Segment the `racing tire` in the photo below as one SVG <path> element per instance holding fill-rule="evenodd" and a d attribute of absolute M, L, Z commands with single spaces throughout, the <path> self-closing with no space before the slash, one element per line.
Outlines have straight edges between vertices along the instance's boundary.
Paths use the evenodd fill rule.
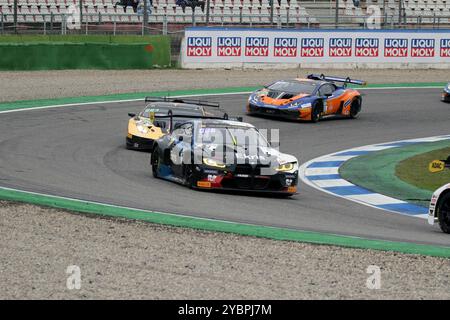
<path fill-rule="evenodd" d="M 445 233 L 450 233 L 450 193 L 446 193 L 443 197 L 439 202 L 437 208 L 437 213 L 440 229 Z"/>
<path fill-rule="evenodd" d="M 322 107 L 318 102 L 314 103 L 311 109 L 311 121 L 312 123 L 316 123 L 320 120 L 320 116 L 322 111 Z"/>
<path fill-rule="evenodd" d="M 160 160 L 158 148 L 154 148 L 153 153 L 152 151 L 151 159 L 152 173 L 154 178 L 158 178 L 158 169 Z"/>
<path fill-rule="evenodd" d="M 354 99 L 351 104 L 350 109 L 350 113 L 349 117 L 352 119 L 356 119 L 358 116 L 361 110 L 361 100 L 359 99 Z"/>

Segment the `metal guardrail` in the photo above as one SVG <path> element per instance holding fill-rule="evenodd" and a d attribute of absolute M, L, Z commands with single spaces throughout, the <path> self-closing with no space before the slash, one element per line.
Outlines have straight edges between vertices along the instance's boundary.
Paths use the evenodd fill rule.
<path fill-rule="evenodd" d="M 126 31 L 125 26 L 130 26 L 130 30 L 135 33 L 137 29 L 143 34 L 147 32 L 166 34 L 171 33 L 171 26 L 178 25 L 189 25 L 206 24 L 206 15 L 194 13 L 190 15 L 184 15 L 184 20 L 180 21 L 180 15 L 172 14 L 154 14 L 150 16 L 148 24 L 144 24 L 144 17 L 136 14 L 118 14 L 102 13 L 90 14 L 84 13 L 79 28 L 75 29 L 68 25 L 68 19 L 71 15 L 63 13 L 32 13 L 20 14 L 20 17 L 40 17 L 43 21 L 35 22 L 29 22 L 25 21 L 14 23 L 14 14 L 0 13 L 0 33 L 25 33 L 29 31 L 36 31 L 43 34 L 59 32 L 66 35 L 68 30 L 72 33 L 83 33 L 87 34 L 99 32 L 97 26 L 107 23 L 111 25 L 111 29 L 102 29 L 102 33 L 110 33 L 114 34 Z M 384 15 L 380 16 L 358 15 L 344 15 L 340 17 L 339 23 L 335 24 L 334 16 L 328 15 L 300 16 L 300 21 L 287 11 L 285 15 L 276 14 L 272 15 L 268 14 L 249 15 L 241 13 L 237 15 L 231 14 L 209 15 L 209 24 L 225 26 L 235 25 L 256 26 L 267 26 L 279 28 L 290 28 L 299 24 L 307 28 L 318 28 L 322 27 L 329 28 L 350 28 L 361 29 L 374 28 L 371 24 L 367 23 L 369 17 L 373 19 L 379 19 L 380 24 L 377 28 L 389 28 L 409 26 L 414 26 L 418 28 L 442 28 L 450 26 L 450 16 L 412 16 Z M 130 20 L 123 22 L 123 18 Z"/>

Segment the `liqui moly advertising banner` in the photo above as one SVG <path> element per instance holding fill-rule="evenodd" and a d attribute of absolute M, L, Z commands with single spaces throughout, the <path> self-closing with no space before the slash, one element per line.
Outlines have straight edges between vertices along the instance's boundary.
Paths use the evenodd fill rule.
<path fill-rule="evenodd" d="M 291 63 L 298 64 L 369 63 L 399 63 L 403 64 L 414 63 L 437 64 L 450 63 L 450 30 L 347 30 L 291 29 L 287 30 L 275 29 L 190 27 L 185 30 L 185 37 L 182 47 L 182 58 L 184 64 L 208 64 L 212 66 L 216 64 L 239 63 Z"/>

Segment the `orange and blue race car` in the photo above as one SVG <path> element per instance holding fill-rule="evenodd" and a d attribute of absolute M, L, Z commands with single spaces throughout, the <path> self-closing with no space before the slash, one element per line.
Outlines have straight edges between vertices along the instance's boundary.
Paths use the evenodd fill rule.
<path fill-rule="evenodd" d="M 280 80 L 252 93 L 248 99 L 247 108 L 247 114 L 252 115 L 259 115 L 297 120 L 307 120 L 313 122 L 317 122 L 323 118 L 333 116 L 340 116 L 356 118 L 361 111 L 362 101 L 361 95 L 357 90 L 347 87 L 348 84 L 365 85 L 365 81 L 346 78 L 314 74 L 310 74 L 304 79 Z"/>

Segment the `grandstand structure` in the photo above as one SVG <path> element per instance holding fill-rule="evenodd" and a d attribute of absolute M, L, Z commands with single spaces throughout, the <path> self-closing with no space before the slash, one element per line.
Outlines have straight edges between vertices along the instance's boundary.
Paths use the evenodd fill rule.
<path fill-rule="evenodd" d="M 152 7 L 152 12 L 148 17 L 149 24 L 176 25 L 183 27 L 187 25 L 245 25 L 254 26 L 275 25 L 281 27 L 367 27 L 366 23 L 369 16 L 377 16 L 381 22 L 382 26 L 417 26 L 448 27 L 450 22 L 450 0 L 364 0 L 355 6 L 353 0 L 273 0 L 273 4 L 270 0 L 210 0 L 204 10 L 188 7 L 183 11 L 181 7 L 176 5 L 174 0 L 153 0 Z M 112 24 L 117 25 L 138 25 L 143 23 L 144 19 L 143 15 L 133 12 L 132 6 L 125 8 L 116 4 L 117 0 L 17 0 L 17 9 L 14 0 L 0 0 L 0 27 L 3 32 L 13 23 L 15 27 L 20 26 L 25 29 L 37 24 L 64 24 L 69 15 L 78 14 L 81 18 L 81 25 L 88 24 L 92 26 Z"/>

